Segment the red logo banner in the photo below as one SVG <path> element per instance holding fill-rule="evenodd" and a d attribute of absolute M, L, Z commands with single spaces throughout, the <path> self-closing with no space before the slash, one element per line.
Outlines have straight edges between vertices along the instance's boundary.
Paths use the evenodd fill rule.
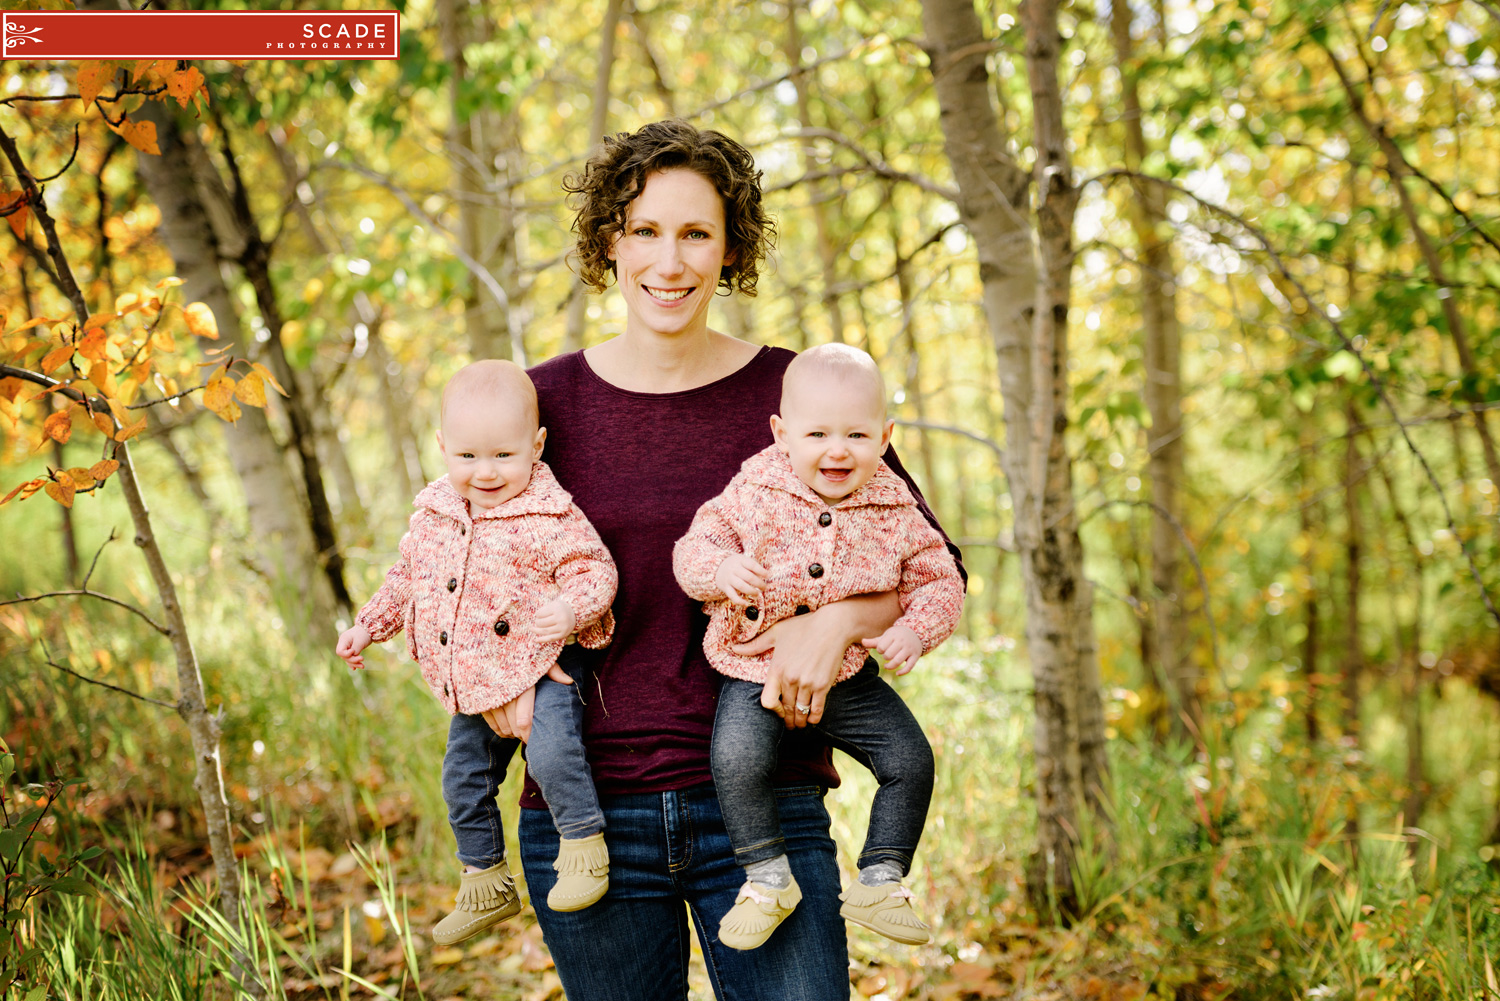
<path fill-rule="evenodd" d="M 0 59 L 398 59 L 401 28 L 397 11 L 144 11 L 0 11 Z"/>

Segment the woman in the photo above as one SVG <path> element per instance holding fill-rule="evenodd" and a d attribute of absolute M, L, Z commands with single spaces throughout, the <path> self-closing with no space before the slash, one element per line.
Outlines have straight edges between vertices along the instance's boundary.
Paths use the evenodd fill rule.
<path fill-rule="evenodd" d="M 760 176 L 748 151 L 724 135 L 667 120 L 606 139 L 582 173 L 566 182 L 580 207 L 575 221 L 582 278 L 601 292 L 613 277 L 628 307 L 625 333 L 584 351 L 558 357 L 531 370 L 549 437 L 544 458 L 604 538 L 620 569 L 615 641 L 604 651 L 566 647 L 563 664 L 580 683 L 589 756 L 606 818 L 611 887 L 604 899 L 585 911 L 563 914 L 546 908 L 558 836 L 530 780 L 522 796 L 521 853 L 534 908 L 570 1001 L 685 999 L 691 913 L 718 998 L 839 1001 L 848 998 L 846 938 L 838 907 L 839 873 L 822 794 L 839 782 L 826 746 L 805 728 L 816 723 L 848 644 L 886 630 L 901 612 L 895 592 L 856 597 L 780 623 L 741 650 L 774 653 L 767 689 L 779 695 L 780 713 L 792 732 L 782 744 L 777 802 L 793 872 L 806 901 L 761 949 L 742 953 L 719 945 L 715 928 L 742 884 L 711 783 L 709 752 L 719 680 L 701 650 L 707 618 L 678 588 L 672 573 L 672 548 L 701 504 L 719 492 L 747 458 L 772 443 L 768 417 L 776 411 L 790 351 L 753 345 L 710 329 L 707 312 L 718 287 L 751 295 L 774 230 L 761 205 Z M 502 736 L 527 735 L 530 692 L 490 715 Z M 911 482 L 892 453 L 890 466 Z"/>

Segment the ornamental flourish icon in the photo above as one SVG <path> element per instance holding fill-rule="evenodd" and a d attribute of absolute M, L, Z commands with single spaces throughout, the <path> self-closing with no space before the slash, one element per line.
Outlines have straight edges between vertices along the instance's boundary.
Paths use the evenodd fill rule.
<path fill-rule="evenodd" d="M 4 34 L 4 47 L 7 51 L 29 42 L 40 41 L 40 36 L 42 25 L 27 26 L 7 21 Z"/>

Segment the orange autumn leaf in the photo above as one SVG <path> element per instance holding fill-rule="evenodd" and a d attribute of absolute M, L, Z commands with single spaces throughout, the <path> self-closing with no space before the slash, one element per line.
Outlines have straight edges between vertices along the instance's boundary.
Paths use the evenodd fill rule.
<path fill-rule="evenodd" d="M 86 107 L 92 105 L 103 89 L 114 77 L 117 71 L 117 63 L 110 61 L 85 60 L 81 63 L 77 75 L 77 79 L 80 95 Z"/>
<path fill-rule="evenodd" d="M 0 501 L 0 505 L 7 503 L 20 493 L 22 501 L 32 495 L 47 482 L 45 478 L 37 478 L 22 483 L 13 489 Z"/>
<path fill-rule="evenodd" d="M 86 320 L 83 326 L 85 331 L 96 328 L 101 328 L 119 318 L 119 314 L 115 312 L 91 314 Z"/>
<path fill-rule="evenodd" d="M 116 441 L 123 442 L 127 441 L 145 429 L 147 425 L 147 420 L 143 417 L 137 422 L 123 426 L 114 436 Z"/>
<path fill-rule="evenodd" d="M 16 206 L 26 198 L 25 191 L 6 191 L 0 193 L 0 211 L 5 211 L 15 206 L 14 210 L 9 212 L 6 218 L 15 235 L 19 239 L 25 239 L 26 225 L 31 211 L 28 203 Z"/>
<path fill-rule="evenodd" d="M 95 483 L 95 479 L 88 468 L 80 467 L 67 469 L 66 474 L 73 482 L 76 490 L 87 490 L 93 487 Z"/>
<path fill-rule="evenodd" d="M 106 437 L 113 437 L 114 431 L 114 425 L 108 416 L 102 413 L 95 412 L 91 415 L 93 423 Z"/>
<path fill-rule="evenodd" d="M 125 139 L 128 144 L 140 151 L 153 155 L 161 155 L 157 143 L 157 130 L 154 122 L 125 120 L 118 126 L 110 125 L 111 129 Z"/>
<path fill-rule="evenodd" d="M 74 351 L 74 346 L 70 344 L 65 344 L 51 350 L 42 360 L 41 367 L 43 373 L 49 375 L 70 359 Z"/>
<path fill-rule="evenodd" d="M 193 335 L 207 339 L 218 339 L 218 333 L 216 319 L 210 307 L 202 302 L 193 302 L 184 307 L 184 313 L 188 329 Z"/>
<path fill-rule="evenodd" d="M 88 473 L 97 482 L 102 482 L 119 469 L 120 464 L 117 460 L 108 459 L 99 461 L 89 468 Z"/>
<path fill-rule="evenodd" d="M 247 405 L 263 408 L 266 406 L 266 399 L 263 379 L 257 374 L 252 372 L 241 379 L 235 388 L 235 397 Z"/>
<path fill-rule="evenodd" d="M 71 477 L 65 472 L 57 472 L 53 482 L 47 483 L 45 489 L 46 493 L 65 508 L 70 508 L 73 503 L 76 487 Z"/>
<path fill-rule="evenodd" d="M 254 372 L 262 377 L 267 381 L 284 397 L 289 396 L 267 367 L 261 363 L 257 362 L 253 362 L 251 366 Z"/>
<path fill-rule="evenodd" d="M 232 399 L 236 385 L 234 380 L 222 375 L 215 375 L 209 380 L 201 401 L 204 407 L 217 413 L 225 407 Z"/>
<path fill-rule="evenodd" d="M 26 385 L 20 378 L 5 378 L 0 380 L 0 398 L 13 402 Z"/>
<path fill-rule="evenodd" d="M 66 410 L 56 412 L 48 416 L 44 422 L 43 428 L 46 435 L 51 439 L 61 443 L 66 443 L 70 438 L 72 431 L 72 424 L 70 412 Z"/>
<path fill-rule="evenodd" d="M 201 72 L 196 68 L 190 68 L 170 73 L 167 80 L 167 88 L 168 94 L 176 99 L 181 107 L 185 108 L 196 92 L 204 86 L 205 81 Z"/>
<path fill-rule="evenodd" d="M 101 328 L 96 326 L 89 329 L 79 341 L 77 347 L 78 354 L 87 359 L 97 362 L 103 360 L 108 339 L 107 333 Z"/>

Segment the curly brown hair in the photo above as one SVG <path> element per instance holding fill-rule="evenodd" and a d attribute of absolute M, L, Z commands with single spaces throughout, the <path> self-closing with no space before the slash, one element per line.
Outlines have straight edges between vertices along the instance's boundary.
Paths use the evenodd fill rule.
<path fill-rule="evenodd" d="M 639 196 L 650 174 L 671 169 L 689 169 L 713 184 L 723 200 L 726 228 L 726 255 L 732 259 L 720 272 L 718 286 L 755 296 L 759 269 L 775 239 L 775 224 L 762 208 L 761 171 L 756 168 L 752 155 L 739 143 L 715 130 L 701 130 L 678 118 L 649 124 L 632 133 L 621 132 L 606 137 L 590 157 L 581 174 L 568 174 L 562 183 L 576 209 L 572 230 L 578 238 L 574 252 L 582 281 L 602 293 L 615 273 L 615 264 L 607 255 L 623 228 L 628 205 Z"/>

